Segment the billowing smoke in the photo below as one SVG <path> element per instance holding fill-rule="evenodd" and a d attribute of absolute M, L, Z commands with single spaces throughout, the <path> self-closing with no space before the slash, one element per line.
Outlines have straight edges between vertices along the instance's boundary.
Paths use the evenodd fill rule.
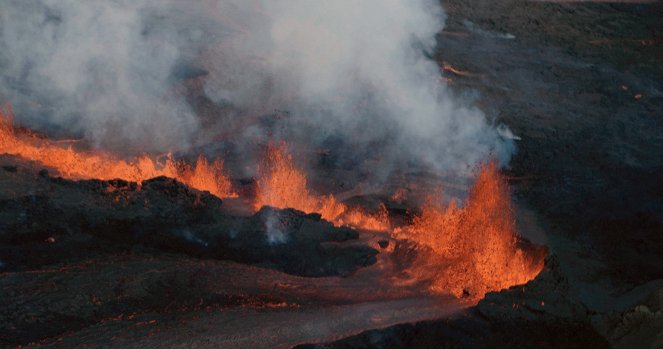
<path fill-rule="evenodd" d="M 5 0 L 0 15 L 0 96 L 13 104 L 20 123 L 51 131 L 61 129 L 80 133 L 100 147 L 139 151 L 166 151 L 187 149 L 211 134 L 223 135 L 241 147 L 270 140 L 285 140 L 298 147 L 331 149 L 338 155 L 334 161 L 351 163 L 356 158 L 380 158 L 382 171 L 405 164 L 459 172 L 465 171 L 491 154 L 506 163 L 513 149 L 511 141 L 502 138 L 481 111 L 458 102 L 441 80 L 438 65 L 429 58 L 435 47 L 435 34 L 442 29 L 445 16 L 437 0 L 210 0 L 190 2 L 167 0 Z"/>
<path fill-rule="evenodd" d="M 174 21 L 167 23 L 160 17 L 160 8 L 143 1 L 65 1 L 9 0 L 3 2 L 1 15 L 0 62 L 2 72 L 0 93 L 13 104 L 19 120 L 37 128 L 74 130 L 97 144 L 117 148 L 121 145 L 144 147 L 146 151 L 183 146 L 195 132 L 198 124 L 195 116 L 173 89 L 173 70 L 195 43 L 198 30 L 188 28 L 186 23 Z"/>
<path fill-rule="evenodd" d="M 288 236 L 284 229 L 283 224 L 279 219 L 279 218 L 274 212 L 270 210 L 269 212 L 268 210 L 264 219 L 266 240 L 269 245 L 276 245 L 285 243 L 288 239 Z"/>

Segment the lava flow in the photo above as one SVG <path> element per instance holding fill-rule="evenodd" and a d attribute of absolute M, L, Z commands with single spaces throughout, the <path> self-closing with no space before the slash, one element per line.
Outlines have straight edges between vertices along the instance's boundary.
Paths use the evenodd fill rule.
<path fill-rule="evenodd" d="M 48 167 L 56 169 L 62 177 L 73 179 L 99 179 L 103 180 L 118 179 L 138 182 L 160 176 L 165 176 L 177 179 L 189 186 L 202 191 L 207 191 L 219 197 L 236 197 L 230 179 L 223 174 L 223 161 L 218 159 L 211 163 L 202 155 L 197 160 L 194 166 L 175 160 L 171 155 L 167 155 L 162 163 L 158 163 L 146 155 L 138 157 L 128 161 L 108 153 L 100 151 L 79 151 L 70 146 L 64 147 L 56 142 L 41 138 L 29 132 L 19 132 L 13 127 L 11 113 L 7 111 L 6 116 L 0 114 L 0 152 L 21 156 L 26 159 L 39 162 Z"/>
<path fill-rule="evenodd" d="M 303 172 L 295 166 L 290 155 L 285 150 L 285 146 L 269 148 L 267 159 L 261 168 L 255 205 L 256 209 L 266 205 L 282 208 L 294 208 L 308 213 L 317 212 L 325 219 L 339 226 L 348 225 L 364 229 L 389 231 L 394 238 L 412 241 L 417 244 L 417 261 L 406 270 L 407 280 L 393 279 L 395 283 L 429 281 L 429 291 L 441 294 L 453 294 L 458 297 L 481 298 L 488 292 L 501 290 L 516 285 L 523 284 L 533 279 L 543 267 L 543 252 L 536 249 L 525 250 L 519 247 L 515 223 L 515 214 L 511 206 L 508 189 L 495 164 L 491 163 L 483 166 L 464 207 L 458 207 L 454 201 L 447 208 L 431 199 L 409 225 L 392 229 L 389 224 L 387 214 L 383 211 L 373 215 L 356 209 L 352 209 L 337 200 L 333 195 L 319 196 L 312 194 L 307 186 L 307 179 Z"/>
<path fill-rule="evenodd" d="M 278 208 L 292 208 L 308 213 L 317 213 L 337 226 L 349 226 L 361 229 L 389 232 L 394 239 L 412 241 L 417 245 L 415 262 L 408 266 L 402 275 L 390 279 L 394 285 L 415 282 L 427 282 L 429 292 L 437 294 L 452 294 L 458 297 L 481 298 L 489 291 L 496 291 L 527 282 L 535 277 L 543 266 L 543 253 L 535 248 L 525 249 L 520 246 L 515 226 L 515 215 L 510 203 L 508 188 L 494 163 L 483 166 L 464 206 L 460 207 L 453 202 L 445 207 L 431 199 L 406 226 L 392 227 L 385 208 L 374 213 L 347 206 L 332 195 L 316 195 L 309 190 L 305 174 L 295 164 L 283 145 L 269 147 L 265 159 L 259 168 L 254 207 L 270 206 Z M 202 155 L 193 166 L 175 160 L 169 155 L 159 164 L 146 155 L 127 162 L 109 153 L 98 151 L 81 151 L 37 136 L 27 131 L 19 132 L 12 126 L 11 117 L 0 116 L 0 151 L 35 161 L 56 169 L 63 177 L 74 179 L 123 179 L 137 182 L 159 176 L 172 177 L 196 189 L 207 191 L 219 197 L 236 197 L 230 179 L 223 174 L 223 162 L 219 159 L 210 164 Z"/>

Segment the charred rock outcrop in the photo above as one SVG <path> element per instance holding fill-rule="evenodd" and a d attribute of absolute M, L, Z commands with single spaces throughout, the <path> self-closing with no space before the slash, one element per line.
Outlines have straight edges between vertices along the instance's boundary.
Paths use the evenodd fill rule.
<path fill-rule="evenodd" d="M 226 259 L 273 268 L 297 275 L 310 276 L 345 275 L 375 262 L 377 251 L 367 246 L 349 243 L 359 236 L 353 229 L 335 227 L 315 214 L 306 214 L 292 209 L 282 210 L 265 207 L 253 215 L 235 215 L 224 212 L 222 200 L 206 192 L 196 191 L 171 178 L 159 177 L 137 183 L 120 180 L 89 180 L 73 181 L 51 176 L 34 165 L 9 156 L 2 156 L 3 168 L 0 172 L 0 238 L 4 270 L 25 270 L 53 263 L 85 258 L 98 253 L 131 249 L 155 249 L 205 258 Z"/>

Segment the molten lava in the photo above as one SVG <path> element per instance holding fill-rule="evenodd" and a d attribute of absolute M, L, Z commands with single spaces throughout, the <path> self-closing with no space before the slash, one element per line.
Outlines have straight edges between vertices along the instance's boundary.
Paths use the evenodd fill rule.
<path fill-rule="evenodd" d="M 338 226 L 346 225 L 367 230 L 388 230 L 390 226 L 385 209 L 376 214 L 369 214 L 358 208 L 351 208 L 340 202 L 332 195 L 314 195 L 308 188 L 306 175 L 293 163 L 292 156 L 286 152 L 286 145 L 279 146 L 270 146 L 267 151 L 267 155 L 259 169 L 256 198 L 254 204 L 255 208 L 258 209 L 263 206 L 270 206 L 278 208 L 293 208 L 308 213 L 319 213 L 322 218 L 331 222 Z"/>
<path fill-rule="evenodd" d="M 386 211 L 373 215 L 356 209 L 352 209 L 340 202 L 332 195 L 320 196 L 312 194 L 308 188 L 306 175 L 294 165 L 292 158 L 285 150 L 285 146 L 269 148 L 266 160 L 260 168 L 255 205 L 256 210 L 265 205 L 281 208 L 293 208 L 310 213 L 316 212 L 337 226 L 348 225 L 359 228 L 388 231 L 396 238 L 410 240 L 417 244 L 417 261 L 407 270 L 408 282 L 429 281 L 429 291 L 446 295 L 450 293 L 460 297 L 469 295 L 472 299 L 482 298 L 487 292 L 501 290 L 512 286 L 526 283 L 535 277 L 543 267 L 543 253 L 527 251 L 519 247 L 515 223 L 515 215 L 511 204 L 507 186 L 493 163 L 484 166 L 470 192 L 465 206 L 459 207 L 453 202 L 445 208 L 433 200 L 429 200 L 419 215 L 414 218 L 411 224 L 391 230 Z"/>
<path fill-rule="evenodd" d="M 475 74 L 471 72 L 459 69 L 446 62 L 443 62 L 443 71 L 447 71 L 460 76 L 474 76 Z"/>
<path fill-rule="evenodd" d="M 478 177 L 468 196 L 465 206 L 459 208 L 454 201 L 448 207 L 443 207 L 431 199 L 410 225 L 394 230 L 394 236 L 416 242 L 420 247 L 418 262 L 409 272 L 414 279 L 432 279 L 431 291 L 475 298 L 482 298 L 487 292 L 501 290 L 514 285 L 523 284 L 533 279 L 543 267 L 543 253 L 539 251 L 526 251 L 519 247 L 515 223 L 515 214 L 510 202 L 509 191 L 495 164 L 491 163 L 482 168 Z"/>
<path fill-rule="evenodd" d="M 56 169 L 61 176 L 72 179 L 90 179 L 94 178 L 103 180 L 120 179 L 138 182 L 159 176 L 165 176 L 177 179 L 189 186 L 203 191 L 207 191 L 219 197 L 233 197 L 237 196 L 233 190 L 231 182 L 223 173 L 223 164 L 222 160 L 215 160 L 211 165 L 205 157 L 200 156 L 194 166 L 175 160 L 169 154 L 162 163 L 158 163 L 146 155 L 127 161 L 108 153 L 99 151 L 84 151 L 76 150 L 71 146 L 63 147 L 62 142 L 52 141 L 38 137 L 28 132 L 19 132 L 13 127 L 11 119 L 11 111 L 6 116 L 0 115 L 0 153 L 6 153 L 20 156 L 29 160 L 40 162 L 45 166 Z"/>
<path fill-rule="evenodd" d="M 414 261 L 403 274 L 390 278 L 394 285 L 425 282 L 430 292 L 479 299 L 486 293 L 525 283 L 535 277 L 543 267 L 543 255 L 534 249 L 525 249 L 520 246 L 516 230 L 514 212 L 510 202 L 508 189 L 495 164 L 488 164 L 482 168 L 462 208 L 453 202 L 445 207 L 431 198 L 411 223 L 397 228 L 392 228 L 385 208 L 375 213 L 348 206 L 332 195 L 316 195 L 309 190 L 306 175 L 297 167 L 283 144 L 281 147 L 269 146 L 265 159 L 259 168 L 254 205 L 255 210 L 266 205 L 278 208 L 292 208 L 309 213 L 317 213 L 335 225 L 390 232 L 395 239 L 414 241 L 416 254 Z M 26 131 L 17 131 L 11 123 L 11 112 L 7 118 L 0 115 L 0 152 L 17 155 L 55 169 L 64 177 L 72 179 L 123 179 L 137 182 L 159 176 L 172 177 L 196 189 L 207 191 L 219 197 L 235 197 L 231 182 L 223 173 L 223 163 L 220 159 L 210 163 L 201 155 L 194 166 L 175 160 L 169 155 L 160 163 L 145 155 L 128 161 L 103 151 L 84 151 L 75 149 L 72 141 L 61 142 L 48 140 Z M 400 198 L 405 192 L 398 192 L 394 198 Z"/>

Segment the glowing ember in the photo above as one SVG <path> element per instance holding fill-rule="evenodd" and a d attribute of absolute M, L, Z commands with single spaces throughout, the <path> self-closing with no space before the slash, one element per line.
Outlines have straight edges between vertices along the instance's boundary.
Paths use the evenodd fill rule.
<path fill-rule="evenodd" d="M 64 147 L 62 143 L 73 143 L 69 141 L 65 142 L 50 141 L 36 136 L 27 132 L 16 132 L 12 124 L 11 112 L 7 112 L 5 117 L 0 113 L 0 153 L 6 153 L 20 156 L 29 160 L 37 161 L 48 167 L 56 169 L 61 176 L 72 179 L 89 179 L 93 178 L 105 180 L 116 179 L 121 179 L 138 182 L 159 176 L 165 176 L 177 179 L 189 186 L 200 190 L 207 191 L 219 197 L 235 197 L 231 182 L 223 173 L 223 163 L 220 159 L 210 164 L 205 157 L 200 156 L 194 167 L 175 160 L 169 154 L 160 164 L 147 156 L 142 156 L 129 161 L 121 159 L 111 154 L 99 151 L 79 151 L 70 146 Z"/>
<path fill-rule="evenodd" d="M 409 271 L 414 279 L 432 279 L 431 291 L 443 293 L 451 293 L 457 296 L 469 296 L 473 298 L 482 298 L 487 292 L 504 289 L 514 285 L 523 284 L 534 278 L 543 267 L 543 259 L 540 252 L 530 256 L 518 246 L 514 212 L 511 206 L 507 187 L 500 175 L 495 164 L 490 163 L 482 168 L 476 182 L 470 192 L 465 206 L 461 208 L 453 202 L 447 207 L 443 207 L 432 200 L 424 207 L 421 214 L 414 219 L 411 225 L 398 229 L 394 232 L 395 236 L 413 241 L 424 247 L 419 252 L 419 262 Z"/>
<path fill-rule="evenodd" d="M 286 151 L 286 145 L 280 147 L 270 146 L 265 160 L 259 170 L 259 178 L 257 184 L 257 192 L 254 205 L 257 210 L 263 206 L 270 206 L 278 208 L 293 208 L 308 213 L 319 213 L 322 217 L 338 226 L 346 225 L 369 230 L 389 230 L 389 225 L 385 209 L 378 214 L 372 215 L 355 208 L 351 208 L 340 202 L 332 195 L 321 196 L 315 195 L 309 191 L 306 177 L 302 171 L 295 166 L 290 155 Z"/>
<path fill-rule="evenodd" d="M 447 71 L 460 76 L 473 76 L 476 75 L 468 71 L 462 70 L 459 69 L 446 62 L 443 62 L 443 71 Z"/>

